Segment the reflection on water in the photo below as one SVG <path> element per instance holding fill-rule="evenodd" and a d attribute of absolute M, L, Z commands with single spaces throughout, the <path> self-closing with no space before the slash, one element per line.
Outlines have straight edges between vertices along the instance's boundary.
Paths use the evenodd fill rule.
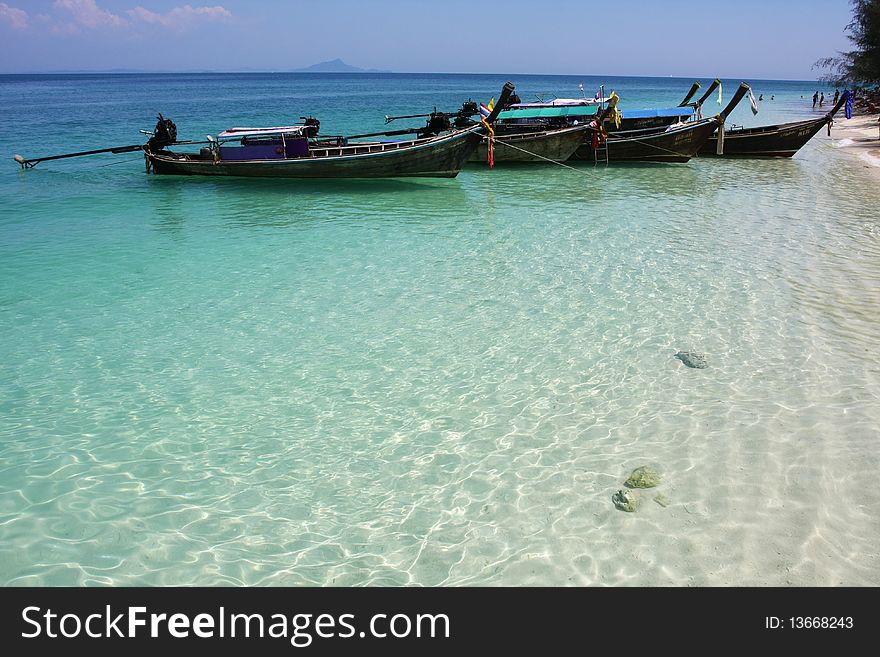
<path fill-rule="evenodd" d="M 414 223 L 442 221 L 443 217 L 467 216 L 467 198 L 457 180 L 424 180 L 394 179 L 338 181 L 334 180 L 302 180 L 222 179 L 174 177 L 157 177 L 150 200 L 156 205 L 146 210 L 157 215 L 161 226 L 167 226 L 169 216 L 174 225 L 185 222 L 187 216 L 222 216 L 230 226 L 280 228 L 294 226 L 303 228 L 318 222 L 337 221 L 350 222 L 391 221 Z"/>

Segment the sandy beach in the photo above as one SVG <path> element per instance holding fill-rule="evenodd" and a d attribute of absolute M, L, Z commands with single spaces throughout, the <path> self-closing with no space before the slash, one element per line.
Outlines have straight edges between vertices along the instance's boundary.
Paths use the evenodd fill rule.
<path fill-rule="evenodd" d="M 858 158 L 867 166 L 874 168 L 879 179 L 880 177 L 880 138 L 880 131 L 877 114 L 854 116 L 851 120 L 841 116 L 836 118 L 831 133 L 836 146 Z"/>

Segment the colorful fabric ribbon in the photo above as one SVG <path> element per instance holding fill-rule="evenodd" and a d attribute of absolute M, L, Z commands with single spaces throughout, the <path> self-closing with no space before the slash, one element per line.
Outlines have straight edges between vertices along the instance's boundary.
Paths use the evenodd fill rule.
<path fill-rule="evenodd" d="M 750 104 L 753 115 L 757 115 L 758 111 L 758 106 L 752 91 L 750 87 L 748 94 Z"/>

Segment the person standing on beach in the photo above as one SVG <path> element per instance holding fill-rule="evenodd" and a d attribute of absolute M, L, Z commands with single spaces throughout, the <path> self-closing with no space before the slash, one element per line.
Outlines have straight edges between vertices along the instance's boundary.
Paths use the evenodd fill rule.
<path fill-rule="evenodd" d="M 819 93 L 820 92 L 816 91 L 813 96 L 813 109 L 815 109 L 818 101 L 818 97 Z"/>
<path fill-rule="evenodd" d="M 835 92 L 833 100 L 833 104 L 836 105 L 839 99 L 840 93 L 838 88 Z"/>
<path fill-rule="evenodd" d="M 824 92 L 823 92 L 820 97 L 819 102 L 819 107 L 821 108 L 824 104 Z"/>

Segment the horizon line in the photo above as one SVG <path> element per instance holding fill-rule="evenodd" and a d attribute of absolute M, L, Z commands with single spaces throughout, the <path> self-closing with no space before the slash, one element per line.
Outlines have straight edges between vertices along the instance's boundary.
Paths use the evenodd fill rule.
<path fill-rule="evenodd" d="M 703 78 L 735 80 L 741 76 L 674 75 L 597 74 L 567 73 L 522 73 L 500 72 L 407 72 L 376 70 L 348 71 L 266 70 L 245 69 L 237 70 L 184 69 L 180 70 L 142 69 L 77 69 L 75 70 L 45 70 L 10 72 L 0 72 L 0 75 L 153 75 L 161 74 L 168 75 L 187 75 L 196 74 L 209 75 L 248 74 L 258 75 L 263 74 L 279 75 L 292 74 L 316 75 L 422 75 L 523 76 L 548 77 L 599 77 L 632 78 L 687 79 L 698 79 Z M 743 82 L 749 80 L 821 83 L 820 79 L 742 77 Z"/>

